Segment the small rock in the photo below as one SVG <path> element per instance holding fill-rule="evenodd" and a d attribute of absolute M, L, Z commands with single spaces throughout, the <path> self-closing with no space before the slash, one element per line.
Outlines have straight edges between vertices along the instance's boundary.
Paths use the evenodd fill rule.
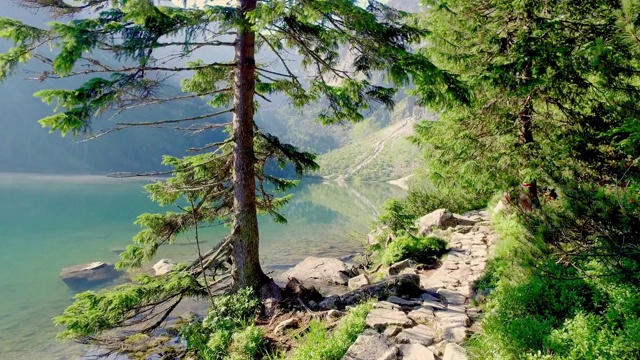
<path fill-rule="evenodd" d="M 370 280 L 369 279 L 365 274 L 362 274 L 352 278 L 348 280 L 348 286 L 349 290 L 354 290 L 359 288 L 370 284 Z"/>
<path fill-rule="evenodd" d="M 427 323 L 432 322 L 435 318 L 434 312 L 432 308 L 428 308 L 422 307 L 407 313 L 408 317 L 417 323 Z"/>
<path fill-rule="evenodd" d="M 343 316 L 344 314 L 344 312 L 337 310 L 329 310 L 327 313 L 327 317 L 330 318 L 339 318 Z"/>
<path fill-rule="evenodd" d="M 458 345 L 454 343 L 448 343 L 445 348 L 444 353 L 443 360 L 466 360 L 468 359 L 467 354 L 465 349 Z"/>
<path fill-rule="evenodd" d="M 441 339 L 449 342 L 460 343 L 464 342 L 467 336 L 467 330 L 463 324 L 459 323 L 448 323 L 439 329 L 441 333 Z"/>
<path fill-rule="evenodd" d="M 469 232 L 473 229 L 473 226 L 463 225 L 457 225 L 456 227 L 455 225 L 454 231 L 458 233 L 465 234 Z"/>
<path fill-rule="evenodd" d="M 388 229 L 388 226 L 385 226 L 381 228 L 377 228 L 373 230 L 367 234 L 367 244 L 372 246 L 379 245 L 381 239 L 384 234 Z"/>
<path fill-rule="evenodd" d="M 465 311 L 464 307 L 457 308 L 453 306 L 449 306 L 447 310 L 434 311 L 434 314 L 438 324 L 446 325 L 447 324 L 459 324 L 465 327 L 470 325 L 470 321 Z"/>
<path fill-rule="evenodd" d="M 405 329 L 396 336 L 396 342 L 402 344 L 420 344 L 425 346 L 429 346 L 434 342 L 435 334 L 433 330 L 424 325 L 417 325 L 416 327 Z"/>
<path fill-rule="evenodd" d="M 463 215 L 453 214 L 453 218 L 455 219 L 457 226 L 472 226 L 478 222 L 476 219 L 468 217 Z"/>
<path fill-rule="evenodd" d="M 466 302 L 466 297 L 458 292 L 447 289 L 440 289 L 439 288 L 438 293 L 439 294 L 445 298 L 446 298 L 448 304 L 458 305 L 462 305 Z"/>
<path fill-rule="evenodd" d="M 390 325 L 392 326 L 389 326 L 384 330 L 383 335 L 389 338 L 396 336 L 399 333 L 403 330 L 403 328 L 399 326 L 395 325 Z"/>
<path fill-rule="evenodd" d="M 388 275 L 395 275 L 399 274 L 404 270 L 408 268 L 416 267 L 416 263 L 412 260 L 408 259 L 406 259 L 399 262 L 392 264 L 387 271 Z"/>
<path fill-rule="evenodd" d="M 389 296 L 387 299 L 388 302 L 401 306 L 412 307 L 416 307 L 421 305 L 421 301 L 409 300 L 404 299 L 396 296 Z"/>
<path fill-rule="evenodd" d="M 437 297 L 427 292 L 424 292 L 420 297 L 421 300 L 424 301 L 430 301 L 437 302 L 439 301 L 439 297 Z M 437 296 L 437 293 L 436 294 Z"/>
<path fill-rule="evenodd" d="M 338 310 L 341 306 L 341 301 L 339 296 L 335 295 L 331 295 L 329 296 L 328 296 L 318 304 L 318 307 L 322 309 L 331 309 Z"/>
<path fill-rule="evenodd" d="M 400 353 L 402 354 L 404 360 L 435 360 L 434 354 L 426 347 L 420 344 L 404 344 L 399 346 Z"/>
<path fill-rule="evenodd" d="M 398 350 L 386 337 L 371 330 L 365 330 L 349 348 L 342 360 L 396 360 L 397 356 Z"/>
<path fill-rule="evenodd" d="M 191 323 L 195 321 L 200 319 L 200 317 L 194 312 L 189 310 L 179 316 L 179 318 L 183 321 L 187 323 Z"/>
<path fill-rule="evenodd" d="M 401 310 L 401 308 L 400 306 L 387 301 L 381 301 L 374 303 L 372 308 L 374 309 L 378 309 L 397 310 Z"/>
<path fill-rule="evenodd" d="M 284 332 L 284 330 L 288 328 L 296 327 L 298 326 L 298 322 L 297 318 L 291 318 L 281 322 L 276 326 L 274 330 L 274 334 L 279 335 Z"/>
<path fill-rule="evenodd" d="M 407 316 L 404 312 L 396 310 L 376 309 L 375 308 L 371 310 L 366 319 L 366 323 L 368 327 L 375 329 L 379 331 L 383 331 L 387 326 L 395 325 L 403 327 L 409 327 L 413 325 L 413 321 L 409 318 Z"/>
<path fill-rule="evenodd" d="M 168 259 L 162 259 L 157 262 L 157 263 L 153 265 L 153 269 L 156 276 L 160 276 L 164 275 L 168 273 L 175 267 L 175 263 L 172 261 Z"/>

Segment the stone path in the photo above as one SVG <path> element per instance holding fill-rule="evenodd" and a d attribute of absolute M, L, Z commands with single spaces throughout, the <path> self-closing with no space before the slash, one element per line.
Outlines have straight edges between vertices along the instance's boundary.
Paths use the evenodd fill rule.
<path fill-rule="evenodd" d="M 419 298 L 405 299 L 392 296 L 386 300 L 375 303 L 367 319 L 367 329 L 350 348 L 342 360 L 393 360 L 397 359 L 416 360 L 467 360 L 466 351 L 460 345 L 470 332 L 469 328 L 477 318 L 479 310 L 469 305 L 472 295 L 472 283 L 480 278 L 485 271 L 488 254 L 497 237 L 488 226 L 487 212 L 476 211 L 456 217 L 463 220 L 456 223 L 449 223 L 449 230 L 434 230 L 434 235 L 448 239 L 450 248 L 441 267 L 428 276 L 420 275 L 420 285 L 424 292 Z"/>

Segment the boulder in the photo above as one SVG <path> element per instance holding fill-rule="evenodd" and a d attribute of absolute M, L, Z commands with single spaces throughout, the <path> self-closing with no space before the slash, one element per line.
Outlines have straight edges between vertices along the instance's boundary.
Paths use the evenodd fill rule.
<path fill-rule="evenodd" d="M 355 268 L 340 260 L 332 258 L 328 258 L 308 257 L 293 268 L 286 271 L 280 277 L 285 279 L 292 278 L 297 279 L 306 286 L 314 286 L 322 288 L 325 285 L 347 285 L 350 278 L 358 274 Z"/>
<path fill-rule="evenodd" d="M 354 290 L 370 284 L 370 280 L 369 279 L 365 274 L 362 274 L 352 278 L 348 280 L 348 286 L 349 290 Z"/>
<path fill-rule="evenodd" d="M 458 345 L 454 343 L 448 343 L 445 348 L 444 353 L 443 360 L 466 360 L 468 359 L 467 355 L 466 350 L 459 345 Z"/>
<path fill-rule="evenodd" d="M 112 281 L 120 277 L 121 273 L 115 269 L 113 264 L 102 262 L 92 262 L 92 263 L 77 265 L 63 268 L 59 276 L 64 283 L 68 286 L 75 289 L 84 289 L 99 285 L 100 284 Z"/>
<path fill-rule="evenodd" d="M 417 225 L 419 234 L 423 236 L 429 234 L 435 226 L 435 228 L 445 229 L 449 227 L 454 227 L 458 224 L 452 213 L 446 209 L 438 209 L 431 213 L 424 216 L 417 220 Z"/>
<path fill-rule="evenodd" d="M 365 330 L 348 349 L 342 360 L 396 360 L 397 358 L 398 349 L 385 337 L 371 330 Z"/>
<path fill-rule="evenodd" d="M 157 262 L 157 263 L 153 265 L 153 269 L 156 276 L 159 276 L 164 275 L 171 271 L 175 265 L 176 264 L 172 261 L 168 259 L 162 259 Z"/>

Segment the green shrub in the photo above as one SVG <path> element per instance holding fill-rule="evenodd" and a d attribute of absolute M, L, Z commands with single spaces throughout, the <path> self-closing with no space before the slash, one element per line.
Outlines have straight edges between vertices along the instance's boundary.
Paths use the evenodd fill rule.
<path fill-rule="evenodd" d="M 404 231 L 409 231 L 415 228 L 415 222 L 417 218 L 415 214 L 408 211 L 406 205 L 403 201 L 396 199 L 391 199 L 386 202 L 378 218 L 378 225 L 386 226 L 395 234 Z"/>
<path fill-rule="evenodd" d="M 412 259 L 418 262 L 424 262 L 431 257 L 440 256 L 447 250 L 447 242 L 441 239 L 433 237 L 417 237 L 409 234 L 405 234 L 397 238 L 389 244 L 380 257 L 380 262 L 386 265 L 390 265 L 404 259 Z"/>
<path fill-rule="evenodd" d="M 371 302 L 358 305 L 354 308 L 343 318 L 335 329 L 330 334 L 322 321 L 311 321 L 308 331 L 302 337 L 298 338 L 298 344 L 294 352 L 288 356 L 281 356 L 278 360 L 340 360 L 347 351 L 350 346 L 364 330 L 366 317 L 372 306 Z"/>
<path fill-rule="evenodd" d="M 229 357 L 236 359 L 249 359 L 254 356 L 261 341 L 262 334 L 258 328 L 248 325 L 254 317 L 259 301 L 251 289 L 241 289 L 237 293 L 219 296 L 215 298 L 207 316 L 202 322 L 197 321 L 184 327 L 181 333 L 187 342 L 187 347 L 198 359 L 211 360 L 220 360 Z"/>
<path fill-rule="evenodd" d="M 466 345 L 471 359 L 556 359 L 577 360 L 600 359 L 640 359 L 640 299 L 637 286 L 630 277 L 622 273 L 611 273 L 612 267 L 597 257 L 590 257 L 586 249 L 580 249 L 582 256 L 568 260 L 554 251 L 563 245 L 563 251 L 576 251 L 571 242 L 559 244 L 556 239 L 563 238 L 569 240 L 576 234 L 579 221 L 562 200 L 544 206 L 540 211 L 527 214 L 496 214 L 491 220 L 501 238 L 494 250 L 495 256 L 489 261 L 485 276 L 474 285 L 478 289 L 494 289 L 485 306 L 481 332 L 472 337 Z"/>
<path fill-rule="evenodd" d="M 229 359 L 236 360 L 249 360 L 254 359 L 259 352 L 264 340 L 264 332 L 261 328 L 254 325 L 249 325 L 241 331 L 233 334 L 231 340 L 231 344 L 229 347 Z"/>

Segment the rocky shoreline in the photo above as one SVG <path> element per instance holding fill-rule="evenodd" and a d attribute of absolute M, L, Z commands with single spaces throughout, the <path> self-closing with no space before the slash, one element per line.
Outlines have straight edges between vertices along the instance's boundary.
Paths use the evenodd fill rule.
<path fill-rule="evenodd" d="M 474 329 L 474 325 L 481 311 L 472 305 L 472 299 L 479 295 L 474 293 L 473 283 L 483 275 L 491 248 L 497 237 L 488 224 L 488 214 L 484 211 L 477 211 L 455 216 L 442 208 L 418 220 L 421 232 L 446 239 L 450 245 L 440 267 L 427 273 L 420 265 L 406 259 L 377 272 L 387 274 L 381 280 L 371 283 L 369 274 L 359 273 L 356 266 L 336 259 L 310 257 L 280 276 L 280 281 L 294 278 L 306 286 L 318 287 L 326 296 L 320 303 L 310 302 L 309 306 L 315 310 L 328 310 L 335 311 L 326 317 L 336 317 L 335 313 L 367 299 L 378 298 L 366 320 L 367 329 L 350 348 L 343 360 L 361 360 L 426 359 L 461 360 L 467 358 L 465 350 L 460 346 Z M 289 319 L 275 326 L 275 332 L 292 323 Z"/>
<path fill-rule="evenodd" d="M 366 319 L 366 329 L 351 346 L 343 360 L 392 360 L 397 359 L 420 360 L 467 360 L 465 349 L 460 346 L 475 329 L 481 311 L 472 304 L 474 298 L 485 294 L 474 294 L 473 283 L 483 276 L 489 254 L 497 236 L 489 226 L 487 211 L 475 211 L 458 215 L 441 208 L 417 220 L 418 233 L 445 239 L 449 247 L 441 262 L 440 266 L 434 269 L 407 259 L 388 266 L 371 270 L 352 262 L 353 258 L 345 259 L 310 257 L 273 279 L 283 287 L 284 291 L 293 290 L 303 310 L 292 310 L 272 317 L 266 328 L 277 341 L 290 341 L 291 333 L 284 330 L 294 328 L 304 332 L 305 324 L 312 318 L 323 317 L 330 326 L 337 323 L 349 308 L 364 301 L 377 299 Z M 94 276 L 95 270 L 112 270 L 110 264 L 97 264 L 64 269 L 63 274 Z M 162 259 L 150 270 L 152 274 L 159 275 L 170 271 L 174 264 L 170 260 Z M 197 316 L 192 310 L 207 311 L 193 303 L 190 309 L 181 308 L 179 312 Z M 171 323 L 184 316 L 174 316 L 169 317 Z M 300 292 L 312 291 L 311 297 Z"/>

